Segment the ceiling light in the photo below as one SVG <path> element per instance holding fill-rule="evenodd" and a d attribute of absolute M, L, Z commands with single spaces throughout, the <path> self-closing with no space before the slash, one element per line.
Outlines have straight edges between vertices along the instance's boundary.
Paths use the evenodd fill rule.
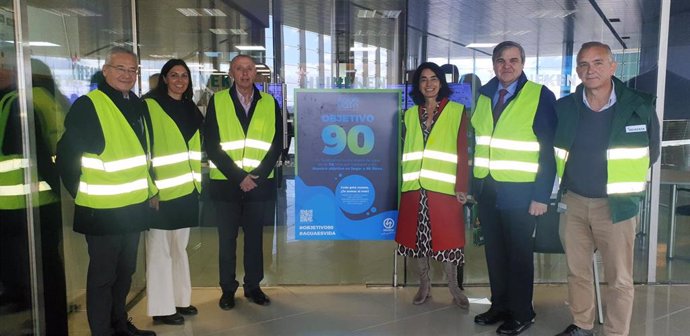
<path fill-rule="evenodd" d="M 176 10 L 185 16 L 191 17 L 200 16 L 220 17 L 224 17 L 227 15 L 219 9 L 213 8 L 176 8 Z"/>
<path fill-rule="evenodd" d="M 372 46 L 365 47 L 363 46 L 354 46 L 349 50 L 352 52 L 374 52 L 379 48 Z"/>
<path fill-rule="evenodd" d="M 495 37 L 512 36 L 518 36 L 527 34 L 531 32 L 530 30 L 520 30 L 516 31 L 510 30 L 506 30 L 504 31 L 494 31 L 489 34 L 489 36 Z"/>
<path fill-rule="evenodd" d="M 169 54 L 170 55 L 160 54 L 150 54 L 149 57 L 154 58 L 166 59 L 170 59 L 175 58 L 175 55 Z"/>
<path fill-rule="evenodd" d="M 366 10 L 360 9 L 359 11 L 358 9 L 357 17 L 360 18 L 374 18 L 376 14 L 376 11 L 374 10 Z"/>
<path fill-rule="evenodd" d="M 60 45 L 49 42 L 39 41 L 35 41 L 33 42 L 29 42 L 28 45 L 31 46 L 52 47 L 59 47 Z"/>
<path fill-rule="evenodd" d="M 526 16 L 529 18 L 563 18 L 568 16 L 576 12 L 575 10 L 553 10 L 546 9 L 542 10 L 538 10 L 531 12 Z"/>
<path fill-rule="evenodd" d="M 220 35 L 246 35 L 248 34 L 245 30 L 241 29 L 229 29 L 215 28 L 211 28 L 208 30 L 215 34 Z"/>
<path fill-rule="evenodd" d="M 467 45 L 466 44 L 466 48 L 491 48 L 495 47 L 498 43 L 471 43 Z"/>
<path fill-rule="evenodd" d="M 202 12 L 207 16 L 224 17 L 227 15 L 222 11 L 220 9 L 214 8 L 209 9 L 205 8 L 201 8 Z"/>
<path fill-rule="evenodd" d="M 41 41 L 30 41 L 29 43 L 28 41 L 28 46 L 43 47 L 59 47 L 60 45 L 49 42 Z M 2 42 L 13 44 L 16 42 L 11 40 L 6 40 Z"/>
<path fill-rule="evenodd" d="M 197 10 L 190 8 L 177 8 L 177 12 L 178 11 L 185 16 L 189 16 L 187 17 L 194 16 L 203 16 Z"/>
<path fill-rule="evenodd" d="M 77 16 L 89 17 L 100 16 L 102 15 L 84 8 L 66 8 L 66 10 L 73 13 Z"/>
<path fill-rule="evenodd" d="M 102 16 L 101 14 L 94 12 L 84 8 L 40 8 L 43 10 L 57 16 L 74 16 L 91 17 Z"/>
<path fill-rule="evenodd" d="M 397 19 L 401 12 L 400 10 L 370 10 L 360 9 L 357 13 L 357 18 L 364 19 Z"/>
<path fill-rule="evenodd" d="M 378 11 L 381 13 L 382 17 L 388 19 L 392 19 L 396 18 L 400 15 L 401 11 L 399 10 L 385 10 L 381 11 Z"/>
<path fill-rule="evenodd" d="M 239 45 L 234 47 L 237 49 L 243 51 L 264 51 L 266 50 L 265 47 L 261 46 L 252 46 L 248 45 L 242 46 L 243 45 Z"/>

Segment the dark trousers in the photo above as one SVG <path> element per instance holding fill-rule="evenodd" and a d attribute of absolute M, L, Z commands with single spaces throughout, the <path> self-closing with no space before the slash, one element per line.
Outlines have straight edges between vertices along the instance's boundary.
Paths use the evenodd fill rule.
<path fill-rule="evenodd" d="M 87 276 L 87 315 L 92 336 L 111 335 L 113 330 L 120 331 L 126 330 L 127 314 L 125 307 L 126 303 L 126 298 L 131 286 L 131 278 L 136 269 L 136 262 L 140 232 L 126 234 L 97 236 L 93 235 L 86 235 L 86 239 L 90 258 Z"/>
<path fill-rule="evenodd" d="M 536 218 L 528 213 L 528 209 L 510 209 L 500 210 L 496 208 L 496 192 L 493 184 L 486 184 L 483 189 L 480 197 L 478 214 L 485 240 L 485 250 L 492 297 L 492 309 L 509 312 L 514 319 L 522 322 L 532 319 L 535 315 L 532 305 L 534 270 L 533 257 L 533 243 L 532 236 L 535 228 Z"/>
<path fill-rule="evenodd" d="M 269 201 L 241 202 L 231 202 L 217 201 L 216 205 L 217 209 L 219 249 L 219 263 L 220 285 L 224 293 L 234 293 L 240 285 L 236 279 L 236 253 L 238 232 L 241 225 L 244 233 L 244 269 L 245 273 L 243 286 L 246 291 L 257 288 L 264 275 L 263 270 L 263 225 L 267 215 L 274 212 L 266 210 L 275 206 L 275 201 Z"/>
<path fill-rule="evenodd" d="M 5 289 L 0 294 L 0 306 L 10 311 L 15 310 L 19 311 L 31 309 L 32 302 L 31 293 L 29 249 L 26 209 L 0 211 L 0 277 L 0 282 Z M 64 266 L 61 250 L 62 233 L 60 209 L 60 203 L 54 203 L 39 207 L 40 219 L 40 254 L 42 269 L 43 299 L 46 335 L 67 335 L 67 308 Z"/>

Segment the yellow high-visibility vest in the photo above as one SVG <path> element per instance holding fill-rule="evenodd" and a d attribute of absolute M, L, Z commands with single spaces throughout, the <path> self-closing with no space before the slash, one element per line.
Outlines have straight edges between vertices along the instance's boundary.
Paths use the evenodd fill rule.
<path fill-rule="evenodd" d="M 450 195 L 455 195 L 455 186 L 457 170 L 457 138 L 461 123 L 464 106 L 454 102 L 448 102 L 432 128 L 425 145 L 418 112 L 418 106 L 414 106 L 405 112 L 404 119 L 406 130 L 402 158 L 402 192 L 417 190 L 421 188 Z"/>
<path fill-rule="evenodd" d="M 25 170 L 29 168 L 30 161 L 19 154 L 5 155 L 2 150 L 7 123 L 11 109 L 17 97 L 17 92 L 13 91 L 5 95 L 0 102 L 0 209 L 5 210 L 14 210 L 26 208 L 26 197 L 31 191 L 31 185 L 24 182 L 24 178 Z M 38 193 L 39 197 L 38 202 L 39 206 L 54 203 L 59 201 L 58 195 L 53 191 L 48 183 L 39 175 L 38 178 Z M 51 118 L 48 116 L 39 116 L 43 113 L 51 113 L 53 110 L 42 109 L 36 108 L 37 103 L 46 97 L 41 95 L 34 97 L 34 107 L 36 116 L 42 119 Z M 49 126 L 41 121 L 41 134 L 46 134 Z"/>
<path fill-rule="evenodd" d="M 644 192 L 646 188 L 646 178 L 650 160 L 648 147 L 627 147 L 621 146 L 607 149 L 607 182 L 606 189 L 608 195 L 623 194 L 636 194 Z M 566 148 L 555 147 L 555 154 L 557 173 L 560 182 L 564 174 L 569 152 Z"/>
<path fill-rule="evenodd" d="M 229 92 L 230 88 L 214 94 L 214 104 L 217 118 L 221 147 L 238 166 L 246 172 L 250 172 L 257 168 L 270 149 L 276 131 L 275 126 L 275 100 L 268 94 L 260 92 L 261 96 L 256 106 L 246 135 L 235 111 L 235 107 Z M 227 179 L 211 160 L 210 163 L 210 178 L 216 180 L 223 180 Z M 267 178 L 271 178 L 275 175 L 273 169 Z"/>
<path fill-rule="evenodd" d="M 471 121 L 475 131 L 475 138 L 474 175 L 478 178 L 484 178 L 490 174 L 496 181 L 509 182 L 534 182 L 539 166 L 539 144 L 533 130 L 533 124 L 539 102 L 542 85 L 527 81 L 516 97 L 506 106 L 494 127 L 491 98 L 481 94 L 478 100 L 476 109 Z"/>
<path fill-rule="evenodd" d="M 153 98 L 145 99 L 151 119 L 153 136 L 152 162 L 155 178 L 154 182 L 159 190 L 159 200 L 164 201 L 175 199 L 190 194 L 195 190 L 201 192 L 201 148 L 200 133 L 198 128 L 189 141 L 185 142 L 184 138 L 177 125 L 173 120 Z"/>
<path fill-rule="evenodd" d="M 143 202 L 158 191 L 148 171 L 149 167 L 149 160 L 136 134 L 119 109 L 105 93 L 99 90 L 94 90 L 86 95 L 93 103 L 102 128 L 105 144 L 103 152 L 99 154 L 87 153 L 83 154 L 80 180 L 75 203 L 85 207 L 100 209 L 105 209 L 122 207 Z"/>

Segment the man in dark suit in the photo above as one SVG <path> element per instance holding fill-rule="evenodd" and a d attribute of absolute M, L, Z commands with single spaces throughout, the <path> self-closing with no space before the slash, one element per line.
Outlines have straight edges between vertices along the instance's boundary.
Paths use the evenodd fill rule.
<path fill-rule="evenodd" d="M 525 56 L 523 48 L 517 42 L 505 41 L 496 46 L 493 51 L 492 59 L 496 76 L 480 89 L 480 94 L 471 120 L 475 131 L 474 174 L 476 186 L 472 189 L 479 204 L 478 217 L 483 228 L 486 256 L 492 297 L 490 310 L 475 317 L 475 324 L 490 325 L 502 322 L 496 333 L 507 335 L 518 335 L 532 325 L 536 315 L 532 306 L 533 282 L 534 267 L 533 263 L 532 236 L 536 222 L 536 217 L 546 213 L 555 178 L 555 167 L 553 141 L 556 120 L 555 115 L 555 96 L 548 88 L 528 80 L 523 71 Z"/>
<path fill-rule="evenodd" d="M 263 278 L 263 225 L 271 211 L 265 211 L 275 206 L 276 183 L 274 176 L 275 166 L 282 149 L 282 118 L 278 103 L 271 95 L 259 91 L 254 85 L 256 66 L 252 58 L 246 55 L 238 55 L 231 61 L 229 74 L 234 80 L 232 87 L 214 94 L 208 106 L 204 130 L 206 151 L 210 161 L 210 182 L 208 190 L 212 199 L 217 202 L 218 220 L 220 285 L 223 292 L 219 302 L 220 309 L 229 310 L 235 306 L 234 294 L 239 286 L 236 276 L 236 242 L 240 225 L 244 233 L 244 296 L 258 305 L 268 305 L 271 301 L 260 288 L 260 282 Z"/>

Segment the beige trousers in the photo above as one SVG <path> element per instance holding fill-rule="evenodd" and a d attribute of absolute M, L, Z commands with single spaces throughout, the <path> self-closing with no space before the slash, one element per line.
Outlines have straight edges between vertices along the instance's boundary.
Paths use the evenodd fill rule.
<path fill-rule="evenodd" d="M 570 310 L 576 325 L 584 329 L 593 329 L 595 317 L 595 304 L 592 261 L 595 250 L 599 251 L 604 267 L 605 279 L 608 285 L 604 295 L 604 304 L 606 305 L 604 330 L 606 335 L 628 335 L 631 318 L 634 295 L 633 278 L 633 258 L 636 217 L 612 224 L 608 200 L 604 198 L 588 198 L 568 191 L 562 198 L 567 207 L 566 213 L 561 214 L 559 233 L 565 250 L 568 269 L 568 285 Z"/>

